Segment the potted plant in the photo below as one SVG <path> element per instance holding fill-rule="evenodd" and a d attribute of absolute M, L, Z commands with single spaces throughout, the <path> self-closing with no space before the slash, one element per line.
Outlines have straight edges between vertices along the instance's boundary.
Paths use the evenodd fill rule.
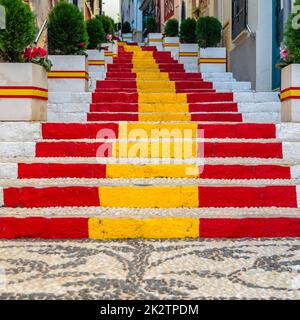
<path fill-rule="evenodd" d="M 171 19 L 167 21 L 167 22 L 164 29 L 165 35 L 163 42 L 164 50 L 167 51 L 171 52 L 171 54 L 174 58 L 178 59 L 179 55 L 179 36 L 178 38 L 179 32 L 179 23 L 177 19 Z"/>
<path fill-rule="evenodd" d="M 88 70 L 86 49 L 88 40 L 88 37 L 85 24 L 82 13 L 79 10 L 77 6 L 64 2 L 59 2 L 49 14 L 48 31 L 48 42 L 50 58 L 53 63 L 52 71 L 48 74 L 49 82 L 49 91 L 69 91 L 84 92 L 88 90 Z"/>
<path fill-rule="evenodd" d="M 208 17 L 201 17 L 197 22 L 196 29 L 196 33 L 197 41 L 199 45 L 199 68 L 200 72 L 226 72 L 227 56 L 226 48 L 217 47 L 221 41 L 222 29 L 222 25 L 220 21 L 216 18 L 207 16 Z"/>
<path fill-rule="evenodd" d="M 163 49 L 163 37 L 162 33 L 158 33 L 158 26 L 155 18 L 153 17 L 148 17 L 146 23 L 145 35 L 147 36 L 148 40 L 148 45 L 157 47 L 158 50 L 162 51 Z"/>
<path fill-rule="evenodd" d="M 131 42 L 133 41 L 133 37 L 132 30 L 130 23 L 127 21 L 125 21 L 122 26 L 122 40 L 126 42 Z"/>
<path fill-rule="evenodd" d="M 196 26 L 196 20 L 192 18 L 188 18 L 182 21 L 180 28 L 180 41 L 181 43 L 179 47 L 179 60 L 184 66 L 186 71 L 193 72 L 198 72 L 198 58 L 199 54 L 198 45 L 196 42 L 196 32 L 195 34 Z"/>
<path fill-rule="evenodd" d="M 32 48 L 28 47 L 34 40 L 36 33 L 35 18 L 28 5 L 21 0 L 0 0 L 0 5 L 5 8 L 6 16 L 6 28 L 0 30 L 0 121 L 41 121 L 47 119 L 47 101 L 48 97 L 47 72 L 51 67 L 51 63 L 47 58 L 47 51 L 40 48 Z"/>
<path fill-rule="evenodd" d="M 113 55 L 114 47 L 113 49 L 114 44 L 113 37 L 114 29 L 114 25 L 112 21 L 112 19 L 107 16 L 103 15 L 98 15 L 97 17 L 102 23 L 104 29 L 105 37 L 105 41 L 102 45 L 105 49 L 104 56 L 105 54 L 105 61 L 106 67 L 108 63 L 109 64 L 113 63 Z"/>
<path fill-rule="evenodd" d="M 87 52 L 88 58 L 88 68 L 90 84 L 93 90 L 95 84 L 97 80 L 103 80 L 105 72 L 105 64 L 104 51 L 101 47 L 101 43 L 105 42 L 105 35 L 104 31 L 103 26 L 100 20 L 96 18 L 92 18 L 86 22 L 87 30 L 89 39 L 88 42 Z"/>
<path fill-rule="evenodd" d="M 280 51 L 281 59 L 278 65 L 281 69 L 281 113 L 282 121 L 287 122 L 300 122 L 300 31 L 295 24 L 298 20 L 298 14 L 294 11 L 290 16 L 286 25 L 285 36 L 286 47 L 282 46 Z M 300 5 L 300 0 L 296 0 L 295 3 L 296 7 Z"/>

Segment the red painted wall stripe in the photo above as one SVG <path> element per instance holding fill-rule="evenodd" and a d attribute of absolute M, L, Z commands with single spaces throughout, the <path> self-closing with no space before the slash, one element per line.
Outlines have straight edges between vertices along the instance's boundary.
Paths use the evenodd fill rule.
<path fill-rule="evenodd" d="M 300 219 L 294 218 L 254 218 L 232 219 L 214 219 L 200 218 L 200 238 L 251 238 L 286 237 L 300 237 Z"/>
<path fill-rule="evenodd" d="M 0 218 L 0 238 L 5 239 L 30 238 L 53 239 L 85 239 L 89 237 L 88 230 L 88 218 L 50 218 L 34 217 L 22 218 L 8 217 L 6 218 Z"/>
<path fill-rule="evenodd" d="M 87 116 L 87 121 L 139 121 L 139 118 L 137 113 L 88 113 Z"/>
<path fill-rule="evenodd" d="M 90 187 L 78 186 L 76 187 L 48 187 L 40 188 L 30 187 L 8 188 L 4 188 L 3 192 L 4 198 L 4 206 L 14 208 L 35 208 L 56 207 L 75 206 L 79 207 L 90 206 L 100 206 L 99 200 L 98 189 L 97 187 Z"/>
<path fill-rule="evenodd" d="M 114 112 L 123 113 L 127 112 L 134 113 L 138 113 L 139 109 L 139 107 L 137 103 L 95 103 L 91 104 L 90 109 L 91 112 Z"/>
<path fill-rule="evenodd" d="M 293 208 L 297 208 L 297 192 L 295 186 L 277 186 L 247 187 L 232 186 L 228 187 L 220 186 L 199 186 L 199 208 L 228 208 L 232 207 L 236 208 L 249 207 L 274 207 Z"/>
<path fill-rule="evenodd" d="M 112 103 L 117 102 L 121 102 L 126 103 L 124 102 L 133 103 L 138 103 L 138 94 L 136 93 L 93 93 L 92 96 L 92 101 L 95 102 L 107 102 Z"/>
<path fill-rule="evenodd" d="M 191 116 L 191 121 L 202 122 L 200 121 L 213 122 L 241 122 L 243 121 L 242 116 L 242 114 L 238 113 L 192 113 Z"/>

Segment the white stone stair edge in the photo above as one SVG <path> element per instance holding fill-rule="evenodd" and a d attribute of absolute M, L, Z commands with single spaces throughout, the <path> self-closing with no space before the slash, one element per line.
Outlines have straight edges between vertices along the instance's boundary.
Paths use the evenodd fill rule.
<path fill-rule="evenodd" d="M 296 186 L 297 198 L 297 208 L 300 208 L 300 186 L 298 185 Z M 3 187 L 0 187 L 0 207 L 3 207 L 4 205 L 3 189 Z"/>

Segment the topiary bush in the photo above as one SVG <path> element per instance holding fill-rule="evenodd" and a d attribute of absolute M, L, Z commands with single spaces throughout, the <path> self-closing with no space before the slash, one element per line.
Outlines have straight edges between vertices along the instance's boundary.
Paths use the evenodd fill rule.
<path fill-rule="evenodd" d="M 203 48 L 211 47 L 215 47 L 219 44 L 221 40 L 222 30 L 222 25 L 220 21 L 216 18 L 207 16 L 208 17 L 202 17 L 197 21 L 196 28 L 196 33 L 197 41 L 200 47 Z"/>
<path fill-rule="evenodd" d="M 287 50 L 288 50 L 288 59 L 289 63 L 293 63 L 298 64 L 300 63 L 300 31 L 299 26 L 298 28 L 300 22 L 299 19 L 299 13 L 295 12 L 290 14 L 288 21 L 286 25 L 285 33 Z M 300 0 L 295 0 L 294 6 L 300 6 Z"/>
<path fill-rule="evenodd" d="M 180 41 L 183 43 L 196 43 L 196 32 L 195 34 L 196 28 L 196 20 L 192 18 L 187 18 L 187 19 L 182 21 L 180 28 Z"/>
<path fill-rule="evenodd" d="M 87 24 L 87 30 L 89 39 L 88 44 L 88 49 L 97 49 L 100 44 L 105 42 L 105 34 L 103 26 L 100 20 L 96 18 L 94 18 L 92 19 L 87 21 L 86 26 Z"/>
<path fill-rule="evenodd" d="M 34 41 L 37 29 L 36 29 L 34 16 L 30 9 L 29 5 L 24 3 L 22 0 L 0 0 L 0 5 L 4 6 L 6 13 L 6 29 L 0 30 L 0 60 L 6 62 L 23 62 L 23 53 L 26 47 Z"/>
<path fill-rule="evenodd" d="M 104 29 L 105 35 L 109 34 L 113 35 L 114 31 L 114 24 L 112 23 L 112 19 L 107 16 L 102 15 L 98 15 L 97 18 L 98 19 L 101 21 Z"/>
<path fill-rule="evenodd" d="M 84 54 L 86 49 L 88 40 L 88 36 L 84 19 L 82 14 L 77 6 L 64 2 L 58 2 L 53 9 L 49 14 L 48 31 L 48 37 L 49 53 L 55 55 L 77 55 Z"/>
<path fill-rule="evenodd" d="M 155 33 L 159 30 L 158 29 L 157 23 L 154 17 L 148 17 L 146 23 L 146 27 L 144 35 L 146 36 L 150 33 Z"/>
<path fill-rule="evenodd" d="M 168 20 L 165 26 L 164 31 L 167 37 L 177 37 L 179 33 L 179 23 L 177 19 L 171 19 L 169 20 Z"/>
<path fill-rule="evenodd" d="M 127 20 L 122 26 L 122 33 L 124 34 L 131 33 L 132 31 L 132 29 L 130 24 Z"/>

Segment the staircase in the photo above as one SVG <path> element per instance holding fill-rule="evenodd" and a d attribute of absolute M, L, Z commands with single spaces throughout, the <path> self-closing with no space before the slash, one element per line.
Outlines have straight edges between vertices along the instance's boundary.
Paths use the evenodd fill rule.
<path fill-rule="evenodd" d="M 279 123 L 280 104 L 276 93 L 254 93 L 248 84 L 235 81 L 230 73 L 221 75 L 188 73 L 168 52 L 158 52 L 155 47 L 142 47 L 135 45 L 126 45 L 119 48 L 119 55 L 108 68 L 106 80 L 98 81 L 95 93 L 50 93 L 49 116 L 51 123 L 1 123 L 0 128 L 0 177 L 1 181 L 0 200 L 0 238 L 84 239 L 149 238 L 222 238 L 300 237 L 300 165 L 300 125 Z"/>

